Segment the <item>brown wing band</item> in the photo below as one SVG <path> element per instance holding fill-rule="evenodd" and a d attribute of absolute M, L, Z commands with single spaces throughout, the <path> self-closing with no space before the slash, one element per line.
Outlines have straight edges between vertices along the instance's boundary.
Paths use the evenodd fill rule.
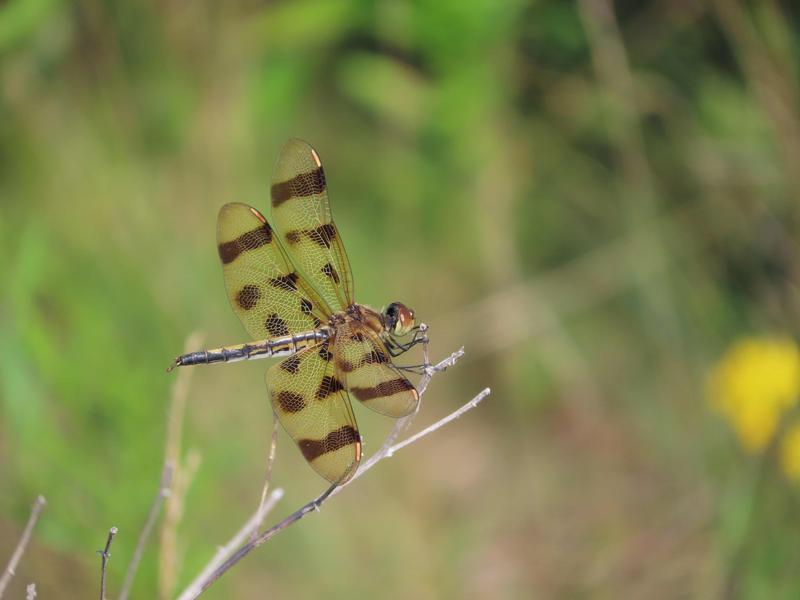
<path fill-rule="evenodd" d="M 300 197 L 320 194 L 326 190 L 326 182 L 323 169 L 320 167 L 308 173 L 301 173 L 287 181 L 273 184 L 271 188 L 272 204 L 274 208 L 294 197 Z"/>
<path fill-rule="evenodd" d="M 255 249 L 272 242 L 272 228 L 266 223 L 253 230 L 246 232 L 235 239 L 231 241 L 219 244 L 218 249 L 219 255 L 223 264 L 228 264 L 237 258 L 242 252 Z"/>
<path fill-rule="evenodd" d="M 367 401 L 372 399 L 390 396 L 402 392 L 413 390 L 416 395 L 416 390 L 409 380 L 403 378 L 399 378 L 392 380 L 383 382 L 373 387 L 352 387 L 348 391 L 360 401 Z"/>
<path fill-rule="evenodd" d="M 315 395 L 316 399 L 323 400 L 329 396 L 343 390 L 344 388 L 340 381 L 335 376 L 325 375 L 322 379 Z"/>
<path fill-rule="evenodd" d="M 309 462 L 327 453 L 335 451 L 354 443 L 360 444 L 360 437 L 357 430 L 348 424 L 336 430 L 332 431 L 323 440 L 304 439 L 297 441 L 303 455 Z"/>
<path fill-rule="evenodd" d="M 277 394 L 277 399 L 282 410 L 288 413 L 296 413 L 302 411 L 306 406 L 303 396 L 289 391 L 282 391 Z"/>

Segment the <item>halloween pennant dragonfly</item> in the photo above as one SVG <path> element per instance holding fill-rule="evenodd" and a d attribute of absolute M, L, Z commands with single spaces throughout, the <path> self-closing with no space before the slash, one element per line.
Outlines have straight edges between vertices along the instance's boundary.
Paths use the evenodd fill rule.
<path fill-rule="evenodd" d="M 354 302 L 351 269 L 337 228 L 332 218 L 323 168 L 318 153 L 304 141 L 293 139 L 284 144 L 275 165 L 271 189 L 273 227 L 258 210 L 242 203 L 225 204 L 218 215 L 217 242 L 227 291 L 232 307 L 251 337 L 257 341 L 188 353 L 177 357 L 171 367 L 236 361 L 278 356 L 289 356 L 268 369 L 266 380 L 272 404 L 280 422 L 314 470 L 333 484 L 342 484 L 352 477 L 361 461 L 362 443 L 350 400 L 351 395 L 371 409 L 396 419 L 413 413 L 419 404 L 419 394 L 412 383 L 390 359 L 425 339 L 423 329 L 415 325 L 414 311 L 396 301 L 380 312 Z"/>

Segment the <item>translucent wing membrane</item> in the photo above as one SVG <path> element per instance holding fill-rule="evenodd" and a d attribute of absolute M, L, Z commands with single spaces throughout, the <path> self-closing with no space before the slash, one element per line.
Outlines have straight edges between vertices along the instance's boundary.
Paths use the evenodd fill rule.
<path fill-rule="evenodd" d="M 267 374 L 267 383 L 273 406 L 283 427 L 297 444 L 305 458 L 316 472 L 332 483 L 344 484 L 355 472 L 361 459 L 361 443 L 356 423 L 347 393 L 335 374 L 333 358 L 327 341 L 315 346 L 307 348 L 270 368 Z"/>
<path fill-rule="evenodd" d="M 267 384 L 273 407 L 284 429 L 291 436 L 312 468 L 331 483 L 342 484 L 354 475 L 361 459 L 361 440 L 350 401 L 350 394 L 373 410 L 392 417 L 403 417 L 415 411 L 420 399 L 412 383 L 393 366 L 383 341 L 358 315 L 348 313 L 329 318 L 353 305 L 353 285 L 349 262 L 331 214 L 324 172 L 318 154 L 306 143 L 293 138 L 283 147 L 275 167 L 271 191 L 273 228 L 256 209 L 240 203 L 227 204 L 221 209 L 218 220 L 218 247 L 228 295 L 235 312 L 252 338 L 261 339 L 292 335 L 329 325 L 333 330 L 328 340 L 305 348 L 268 369 Z"/>
<path fill-rule="evenodd" d="M 337 228 L 332 219 L 325 176 L 318 154 L 309 144 L 297 139 L 291 139 L 282 148 L 274 169 L 271 191 L 273 221 L 280 232 L 287 251 L 294 262 L 334 310 L 343 310 L 353 303 L 353 286 L 350 266 Z"/>
<path fill-rule="evenodd" d="M 241 203 L 231 203 L 223 206 L 219 213 L 217 237 L 219 255 L 222 263 L 226 288 L 233 309 L 250 335 L 256 339 L 270 338 L 307 331 L 316 328 L 327 319 L 330 309 L 313 288 L 296 272 L 268 222 L 256 209 Z"/>
<path fill-rule="evenodd" d="M 334 350 L 337 376 L 349 393 L 369 408 L 387 416 L 398 418 L 411 414 L 418 407 L 419 395 L 414 386 L 390 361 L 390 357 L 382 341 L 371 329 L 356 322 L 352 322 L 343 325 L 337 329 Z"/>

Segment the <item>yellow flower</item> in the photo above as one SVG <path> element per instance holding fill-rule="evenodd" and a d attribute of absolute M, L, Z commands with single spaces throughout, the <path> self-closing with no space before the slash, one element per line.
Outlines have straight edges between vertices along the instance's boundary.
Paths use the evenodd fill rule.
<path fill-rule="evenodd" d="M 781 444 L 781 464 L 784 471 L 790 479 L 800 479 L 800 421 L 795 421 L 790 427 L 784 437 Z"/>
<path fill-rule="evenodd" d="M 800 352 L 796 344 L 789 338 L 749 338 L 739 342 L 729 349 L 710 373 L 707 385 L 710 402 L 733 426 L 744 448 L 751 452 L 760 451 L 768 445 L 774 435 L 783 414 L 797 402 L 800 391 Z"/>

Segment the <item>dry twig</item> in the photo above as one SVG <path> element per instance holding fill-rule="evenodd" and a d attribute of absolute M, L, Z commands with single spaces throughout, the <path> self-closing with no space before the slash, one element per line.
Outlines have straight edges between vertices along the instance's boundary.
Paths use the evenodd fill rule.
<path fill-rule="evenodd" d="M 185 459 L 181 455 L 183 425 L 191 378 L 192 369 L 182 369 L 177 375 L 177 380 L 173 386 L 169 405 L 165 449 L 165 465 L 172 465 L 172 486 L 169 494 L 165 500 L 165 514 L 160 531 L 159 566 L 159 597 L 165 600 L 172 595 L 178 570 L 177 547 L 177 529 L 183 514 L 183 501 L 191 481 L 199 466 L 201 457 L 198 451 L 190 450 Z M 196 331 L 187 338 L 185 345 L 186 353 L 192 348 L 202 345 L 204 335 Z"/>
<path fill-rule="evenodd" d="M 140 535 L 132 558 L 127 570 L 119 596 L 119 600 L 127 600 L 147 541 L 154 526 L 163 503 L 170 493 L 170 487 L 172 482 L 173 466 L 171 462 L 167 461 L 164 466 L 157 494 L 152 504 L 144 526 Z"/>
<path fill-rule="evenodd" d="M 186 600 L 197 597 L 201 591 L 202 585 L 223 563 L 232 552 L 249 537 L 257 533 L 260 526 L 266 516 L 282 497 L 284 492 L 281 488 L 277 488 L 270 494 L 268 498 L 242 527 L 224 546 L 220 547 L 214 557 L 205 567 L 178 598 L 178 600 Z"/>
<path fill-rule="evenodd" d="M 276 453 L 278 429 L 278 418 L 273 409 L 273 427 L 270 448 L 268 455 L 265 478 L 262 490 L 261 500 L 259 506 L 259 511 L 263 508 L 267 499 L 267 495 L 271 481 L 273 467 Z M 255 539 L 257 532 L 261 525 L 261 521 L 252 529 L 251 539 Z M 266 516 L 267 512 L 263 512 L 262 520 Z"/>
<path fill-rule="evenodd" d="M 106 600 L 106 575 L 107 565 L 110 558 L 110 548 L 114 538 L 118 532 L 118 527 L 111 527 L 108 536 L 106 543 L 105 548 L 99 552 L 101 555 L 101 571 L 100 600 Z"/>
<path fill-rule="evenodd" d="M 222 562 L 212 566 L 211 562 L 188 588 L 179 596 L 179 600 L 192 600 L 197 597 L 245 556 L 280 532 L 299 520 L 309 513 L 320 508 L 325 501 L 350 484 L 384 458 L 389 457 L 402 448 L 430 433 L 447 423 L 457 418 L 476 405 L 491 393 L 487 387 L 461 408 L 410 438 L 395 444 L 395 441 L 411 422 L 418 412 L 398 420 L 381 448 L 365 462 L 351 479 L 343 485 L 333 485 L 319 496 L 291 514 L 281 521 L 257 535 L 252 535 L 250 540 Z M 421 398 L 434 375 L 453 365 L 465 353 L 462 348 L 437 364 L 431 365 L 429 359 L 427 338 L 423 344 L 424 370 L 423 375 L 417 386 L 418 391 Z M 258 523 L 258 510 L 248 523 Z M 212 562 L 220 561 L 224 555 L 221 550 Z M 230 542 L 226 548 L 233 549 Z M 423 333 L 427 328 L 423 325 Z"/>
<path fill-rule="evenodd" d="M 190 482 L 200 463 L 200 457 L 197 451 L 190 450 L 184 464 L 180 457 L 182 430 L 192 370 L 182 370 L 172 388 L 168 410 L 167 427 L 164 462 L 158 489 L 139 537 L 120 592 L 119 600 L 127 600 L 147 542 L 163 505 L 167 501 L 167 514 L 161 531 L 159 592 L 165 598 L 171 591 L 176 571 L 175 564 L 176 531 L 182 512 L 182 500 Z M 195 332 L 187 338 L 185 346 L 187 350 L 202 343 L 202 334 Z M 104 552 L 104 577 L 106 556 Z M 110 534 L 109 542 L 114 536 Z"/>
<path fill-rule="evenodd" d="M 0 580 L 0 597 L 2 597 L 7 586 L 14 575 L 16 567 L 24 552 L 32 534 L 33 529 L 46 502 L 43 496 L 39 495 L 33 504 L 28 522 L 18 543 Z"/>

